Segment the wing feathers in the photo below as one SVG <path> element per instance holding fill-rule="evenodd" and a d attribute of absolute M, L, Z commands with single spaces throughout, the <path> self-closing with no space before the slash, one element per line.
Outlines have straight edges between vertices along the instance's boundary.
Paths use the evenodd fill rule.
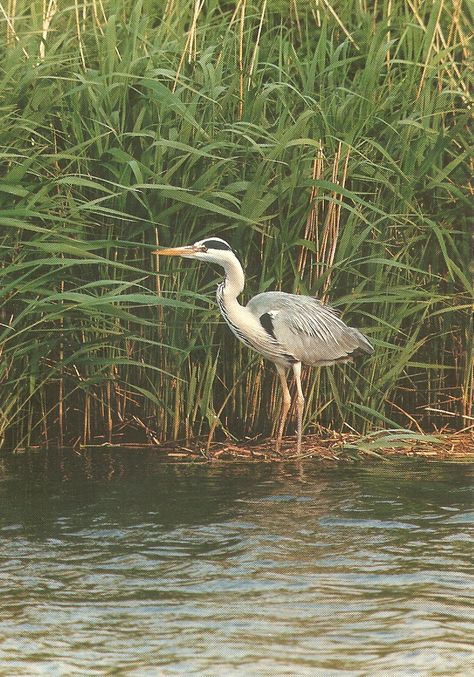
<path fill-rule="evenodd" d="M 259 319 L 261 324 L 264 329 L 270 336 L 270 337 L 276 341 L 277 339 L 274 332 L 274 328 L 272 316 L 268 312 L 262 314 Z"/>
<path fill-rule="evenodd" d="M 373 353 L 372 346 L 363 334 L 356 329 L 348 326 L 340 319 L 336 311 L 315 298 L 277 292 L 268 292 L 255 296 L 246 307 L 258 317 L 261 324 L 268 334 L 275 338 L 283 351 L 305 364 L 329 364 L 349 358 L 355 352 Z"/>

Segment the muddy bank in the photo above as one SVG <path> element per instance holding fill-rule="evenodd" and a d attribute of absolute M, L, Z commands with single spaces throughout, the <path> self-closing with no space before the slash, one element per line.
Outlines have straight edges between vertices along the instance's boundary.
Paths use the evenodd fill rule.
<path fill-rule="evenodd" d="M 81 446 L 75 450 L 80 453 L 82 449 L 119 448 L 141 449 L 146 448 L 155 448 L 158 454 L 170 459 L 203 461 L 236 460 L 277 462 L 299 458 L 319 458 L 323 460 L 335 462 L 346 462 L 375 459 L 380 460 L 398 457 L 413 457 L 445 461 L 474 461 L 474 436 L 469 433 L 452 433 L 439 435 L 413 436 L 407 433 L 395 433 L 391 435 L 385 432 L 371 437 L 335 433 L 324 437 L 317 435 L 304 436 L 301 457 L 296 456 L 294 438 L 290 437 L 284 439 L 281 454 L 275 454 L 272 440 L 247 440 L 241 443 L 234 443 L 229 441 L 212 443 L 208 448 L 205 440 L 197 440 L 186 444 L 168 443 L 144 445 L 130 444 L 108 444 Z"/>

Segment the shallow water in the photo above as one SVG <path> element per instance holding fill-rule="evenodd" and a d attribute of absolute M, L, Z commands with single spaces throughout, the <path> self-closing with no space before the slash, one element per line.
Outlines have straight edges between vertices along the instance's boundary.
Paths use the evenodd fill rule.
<path fill-rule="evenodd" d="M 474 582 L 471 541 L 474 522 L 473 466 L 409 461 L 329 468 L 313 461 L 299 464 L 164 464 L 154 452 L 113 450 L 84 453 L 33 453 L 3 460 L 0 475 L 0 675 L 259 676 L 453 676 L 474 674 Z"/>

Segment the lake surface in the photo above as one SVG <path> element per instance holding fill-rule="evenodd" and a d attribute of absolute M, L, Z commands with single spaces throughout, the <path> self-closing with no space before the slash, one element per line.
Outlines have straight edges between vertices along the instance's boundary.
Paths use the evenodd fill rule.
<path fill-rule="evenodd" d="M 36 452 L 0 460 L 0 675 L 90 675 L 234 677 L 299 676 L 465 676 L 474 674 L 474 573 L 472 565 L 473 495 L 474 467 L 465 464 L 421 463 L 411 460 L 327 468 L 318 461 L 270 464 L 175 464 L 162 462 L 156 452 L 125 450 L 93 450 L 80 455 L 70 452 Z"/>

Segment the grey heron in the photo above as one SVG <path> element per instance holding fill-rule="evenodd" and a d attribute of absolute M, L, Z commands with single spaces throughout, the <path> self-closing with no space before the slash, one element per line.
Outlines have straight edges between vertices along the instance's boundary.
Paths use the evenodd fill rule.
<path fill-rule="evenodd" d="M 297 454 L 301 454 L 302 428 L 304 397 L 301 384 L 301 365 L 322 366 L 347 361 L 360 352 L 373 353 L 374 349 L 369 341 L 360 331 L 345 324 L 334 309 L 313 297 L 275 291 L 260 293 L 254 297 L 244 306 L 239 303 L 238 297 L 244 289 L 245 279 L 241 264 L 230 245 L 220 237 L 209 237 L 190 245 L 158 250 L 152 253 L 162 256 L 178 256 L 217 264 L 224 269 L 225 278 L 217 287 L 217 301 L 221 314 L 236 337 L 247 346 L 275 364 L 280 379 L 283 394 L 281 415 L 276 442 L 276 450 L 279 454 L 286 421 L 291 404 L 291 397 L 286 377 L 289 367 L 293 370 L 296 387 L 297 433 Z"/>

